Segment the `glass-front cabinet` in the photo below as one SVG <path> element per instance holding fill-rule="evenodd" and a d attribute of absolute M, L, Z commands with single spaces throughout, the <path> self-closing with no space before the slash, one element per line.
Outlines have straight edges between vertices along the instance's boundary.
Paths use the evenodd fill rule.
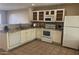
<path fill-rule="evenodd" d="M 37 21 L 37 11 L 35 12 L 33 12 L 33 21 Z"/>
<path fill-rule="evenodd" d="M 63 22 L 64 20 L 64 9 L 57 9 L 56 12 L 56 21 L 59 22 Z"/>
<path fill-rule="evenodd" d="M 46 10 L 45 13 L 46 16 L 51 16 L 55 14 L 55 10 Z"/>
<path fill-rule="evenodd" d="M 50 11 L 45 11 L 45 15 L 50 15 Z"/>
<path fill-rule="evenodd" d="M 33 21 L 43 21 L 44 19 L 44 12 L 42 11 L 33 11 Z"/>
<path fill-rule="evenodd" d="M 53 11 L 52 9 L 50 12 L 51 15 L 54 15 L 55 13 L 54 9 Z"/>
<path fill-rule="evenodd" d="M 56 9 L 52 10 L 43 10 L 37 11 L 33 11 L 33 21 L 37 21 L 48 22 L 63 22 L 64 20 L 64 9 Z M 45 21 L 46 19 L 50 19 L 49 18 L 53 21 Z"/>
<path fill-rule="evenodd" d="M 44 19 L 44 13 L 45 12 L 41 11 L 39 13 L 39 21 L 43 21 Z"/>

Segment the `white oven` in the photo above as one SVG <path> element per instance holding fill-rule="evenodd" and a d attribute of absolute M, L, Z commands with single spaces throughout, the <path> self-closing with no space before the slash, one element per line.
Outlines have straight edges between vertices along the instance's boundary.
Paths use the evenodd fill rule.
<path fill-rule="evenodd" d="M 53 36 L 53 30 L 51 29 L 43 29 L 42 34 L 42 41 L 48 42 L 51 43 L 53 42 L 53 38 L 52 40 Z"/>

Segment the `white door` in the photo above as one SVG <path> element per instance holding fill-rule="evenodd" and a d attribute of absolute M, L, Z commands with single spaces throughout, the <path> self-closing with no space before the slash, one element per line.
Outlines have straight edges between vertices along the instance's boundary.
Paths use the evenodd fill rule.
<path fill-rule="evenodd" d="M 72 48 L 79 49 L 79 28 L 74 28 L 66 27 L 65 26 L 64 31 L 63 43 L 63 47 L 64 46 Z"/>
<path fill-rule="evenodd" d="M 16 46 L 20 45 L 20 40 L 21 42 L 20 37 L 20 32 L 12 32 L 14 33 L 9 33 L 8 37 L 9 43 L 9 47 L 11 48 L 18 47 Z"/>

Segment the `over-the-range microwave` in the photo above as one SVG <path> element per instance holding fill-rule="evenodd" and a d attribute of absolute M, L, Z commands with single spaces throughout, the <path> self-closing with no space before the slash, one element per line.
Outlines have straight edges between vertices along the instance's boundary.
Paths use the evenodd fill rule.
<path fill-rule="evenodd" d="M 54 17 L 45 17 L 45 21 L 51 22 L 54 21 Z"/>

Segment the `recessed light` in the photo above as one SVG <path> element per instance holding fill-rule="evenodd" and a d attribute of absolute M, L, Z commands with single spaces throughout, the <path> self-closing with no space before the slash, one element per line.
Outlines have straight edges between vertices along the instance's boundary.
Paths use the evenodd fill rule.
<path fill-rule="evenodd" d="M 35 4 L 32 4 L 32 6 L 35 6 Z"/>

